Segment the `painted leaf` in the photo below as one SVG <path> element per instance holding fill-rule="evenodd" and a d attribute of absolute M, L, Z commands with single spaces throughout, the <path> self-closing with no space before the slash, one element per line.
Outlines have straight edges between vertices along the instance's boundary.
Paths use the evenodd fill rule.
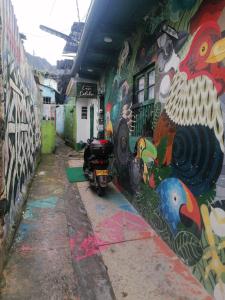
<path fill-rule="evenodd" d="M 154 169 L 151 171 L 154 173 L 154 177 L 156 184 L 157 187 L 162 181 L 170 176 L 172 171 L 171 166 L 167 166 L 157 167 L 154 166 Z"/>
<path fill-rule="evenodd" d="M 157 194 L 154 190 L 150 190 L 152 191 L 149 193 L 149 198 L 151 205 L 152 209 L 156 209 L 159 205 L 160 199 L 158 193 Z"/>
<path fill-rule="evenodd" d="M 213 203 L 215 204 L 216 189 L 215 184 L 209 191 L 202 194 L 198 197 L 198 202 L 200 207 L 201 205 L 202 204 L 206 204 L 208 205 Z"/>
<path fill-rule="evenodd" d="M 159 195 L 147 185 L 143 184 L 141 184 L 141 190 L 142 200 L 140 204 L 146 207 L 152 212 L 158 207 L 160 199 L 159 200 Z"/>
<path fill-rule="evenodd" d="M 152 215 L 151 218 L 150 222 L 152 226 L 166 243 L 173 249 L 173 236 L 170 229 L 168 225 L 162 217 L 155 211 Z"/>
<path fill-rule="evenodd" d="M 196 264 L 201 258 L 203 253 L 203 250 L 199 239 L 193 234 L 189 232 L 188 232 L 183 231 L 178 233 L 174 241 L 174 249 L 177 254 L 187 265 L 192 266 Z"/>

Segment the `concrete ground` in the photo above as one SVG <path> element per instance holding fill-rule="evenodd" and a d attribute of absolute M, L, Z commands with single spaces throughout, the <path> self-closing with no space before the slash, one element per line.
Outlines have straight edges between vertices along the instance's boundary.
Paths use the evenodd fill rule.
<path fill-rule="evenodd" d="M 4 273 L 6 284 L 2 289 L 0 299 L 5 300 L 47 299 L 58 300 L 67 300 L 71 299 L 92 300 L 124 299 L 131 300 L 201 300 L 212 299 L 191 274 L 188 269 L 162 241 L 125 198 L 111 183 L 104 197 L 100 198 L 89 187 L 88 181 L 75 184 L 71 184 L 66 180 L 65 167 L 82 166 L 82 156 L 60 142 L 55 154 L 43 156 L 30 190 L 27 205 L 12 248 Z"/>
<path fill-rule="evenodd" d="M 27 203 L 20 226 L 15 237 L 15 239 L 4 273 L 6 284 L 1 291 L 0 299 L 5 300 L 67 300 L 90 299 L 110 300 L 115 298 L 108 276 L 107 271 L 101 257 L 100 253 L 85 260 L 78 261 L 74 259 L 79 251 L 82 241 L 93 234 L 92 228 L 83 205 L 76 186 L 69 183 L 66 177 L 65 168 L 71 154 L 75 159 L 78 155 L 60 141 L 55 154 L 49 155 L 43 155 L 42 160 L 38 168 L 30 190 Z M 73 236 L 79 232 L 79 237 L 76 241 L 76 245 L 72 243 Z"/>

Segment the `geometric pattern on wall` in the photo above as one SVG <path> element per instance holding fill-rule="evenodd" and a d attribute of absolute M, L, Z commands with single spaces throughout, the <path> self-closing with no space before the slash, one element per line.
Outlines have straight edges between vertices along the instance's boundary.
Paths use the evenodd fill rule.
<path fill-rule="evenodd" d="M 38 124 L 38 117 L 37 110 L 31 98 L 25 96 L 10 77 L 9 84 L 6 91 L 5 115 L 6 129 L 5 133 L 4 154 L 5 178 L 6 196 L 10 204 L 14 204 L 26 181 L 30 176 L 34 169 L 36 153 L 40 146 L 40 127 Z"/>

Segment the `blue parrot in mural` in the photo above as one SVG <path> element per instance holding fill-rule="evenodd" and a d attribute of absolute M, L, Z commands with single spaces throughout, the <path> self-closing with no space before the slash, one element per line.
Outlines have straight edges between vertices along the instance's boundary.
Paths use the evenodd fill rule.
<path fill-rule="evenodd" d="M 161 182 L 156 191 L 159 195 L 160 199 L 159 207 L 158 208 L 162 216 L 168 224 L 171 230 L 174 235 L 178 232 L 178 226 L 181 222 L 188 226 L 189 225 L 195 223 L 200 230 L 201 226 L 201 220 L 199 208 L 197 202 L 195 198 L 191 192 L 181 181 L 176 178 L 168 178 Z"/>

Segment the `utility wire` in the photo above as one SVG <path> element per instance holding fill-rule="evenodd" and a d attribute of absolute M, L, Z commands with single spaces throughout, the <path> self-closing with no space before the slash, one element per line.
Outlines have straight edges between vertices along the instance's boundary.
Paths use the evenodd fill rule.
<path fill-rule="evenodd" d="M 76 2 L 77 14 L 79 23 L 80 23 L 80 19 L 79 8 L 78 0 L 76 0 Z"/>
<path fill-rule="evenodd" d="M 91 0 L 89 3 L 89 6 L 87 10 L 86 11 L 86 12 L 81 19 L 81 21 L 86 21 L 87 16 L 89 12 L 91 4 Z"/>
<path fill-rule="evenodd" d="M 52 4 L 49 15 L 51 15 L 55 6 L 56 0 L 53 0 Z"/>

